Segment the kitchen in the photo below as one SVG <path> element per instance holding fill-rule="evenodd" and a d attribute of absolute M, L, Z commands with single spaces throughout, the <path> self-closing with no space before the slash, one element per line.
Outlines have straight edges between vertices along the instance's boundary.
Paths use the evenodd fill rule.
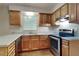
<path fill-rule="evenodd" d="M 22 3 L 18 4 L 17 3 L 15 4 L 1 4 L 0 7 L 0 28 L 1 26 L 0 31 L 0 56 L 41 56 L 39 55 L 46 56 L 79 56 L 79 51 L 78 53 L 79 48 L 78 43 L 79 45 L 79 17 L 78 19 L 79 13 L 79 4 L 77 3 L 39 3 L 33 4 L 31 3 L 27 4 L 29 3 L 21 4 Z"/>

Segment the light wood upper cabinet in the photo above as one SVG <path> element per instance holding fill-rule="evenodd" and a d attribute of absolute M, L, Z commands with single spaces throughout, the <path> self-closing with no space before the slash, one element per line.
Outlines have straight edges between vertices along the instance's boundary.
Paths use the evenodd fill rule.
<path fill-rule="evenodd" d="M 79 25 L 79 3 L 77 3 L 77 22 Z"/>
<path fill-rule="evenodd" d="M 64 16 L 68 14 L 68 4 L 66 4 L 62 6 L 61 9 L 61 16 Z"/>
<path fill-rule="evenodd" d="M 15 25 L 20 26 L 20 11 L 12 10 L 9 11 L 10 17 L 10 25 L 14 25 L 17 26 Z"/>
<path fill-rule="evenodd" d="M 77 7 L 76 3 L 69 3 L 69 19 L 70 23 L 76 23 L 77 22 L 76 17 L 77 16 L 76 13 L 76 5 Z"/>
<path fill-rule="evenodd" d="M 56 18 L 55 13 L 53 13 L 51 19 L 51 20 L 52 23 L 50 24 L 55 25 Z"/>
<path fill-rule="evenodd" d="M 51 14 L 43 13 L 39 13 L 40 18 L 39 19 L 39 24 L 40 26 L 44 26 L 46 24 L 50 24 L 51 26 Z"/>
<path fill-rule="evenodd" d="M 55 16 L 56 20 L 61 16 L 60 11 L 60 9 L 59 9 L 55 11 Z"/>

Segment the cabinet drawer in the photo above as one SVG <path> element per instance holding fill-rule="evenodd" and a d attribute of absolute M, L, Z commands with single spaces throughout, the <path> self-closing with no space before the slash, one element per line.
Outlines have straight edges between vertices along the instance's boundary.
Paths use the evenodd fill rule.
<path fill-rule="evenodd" d="M 45 35 L 41 35 L 43 36 L 40 36 L 40 40 L 47 40 L 48 38 L 49 37 Z"/>
<path fill-rule="evenodd" d="M 68 41 L 66 40 L 62 40 L 62 45 L 64 45 L 68 46 Z"/>
<path fill-rule="evenodd" d="M 77 40 L 73 40 L 69 42 L 70 44 L 70 46 L 75 47 L 79 47 L 79 41 Z"/>
<path fill-rule="evenodd" d="M 30 37 L 32 38 L 30 39 L 35 40 L 39 40 L 39 36 L 38 35 L 34 35 Z"/>
<path fill-rule="evenodd" d="M 31 38 L 29 37 L 31 36 L 22 36 L 22 41 L 26 41 Z"/>

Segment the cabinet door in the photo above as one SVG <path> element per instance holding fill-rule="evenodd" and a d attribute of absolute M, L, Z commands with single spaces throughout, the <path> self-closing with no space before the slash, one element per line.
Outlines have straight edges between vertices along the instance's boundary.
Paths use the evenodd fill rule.
<path fill-rule="evenodd" d="M 56 20 L 60 17 L 60 9 L 58 9 L 55 13 L 55 15 L 56 17 L 55 16 Z"/>
<path fill-rule="evenodd" d="M 14 10 L 10 11 L 10 25 L 16 25 L 20 26 L 20 11 L 12 11 Z"/>
<path fill-rule="evenodd" d="M 69 41 L 63 39 L 62 42 L 62 56 L 68 56 L 69 54 L 69 47 L 68 43 Z"/>
<path fill-rule="evenodd" d="M 50 44 L 49 46 L 49 41 L 48 36 L 46 36 L 42 35 L 41 37 L 40 35 L 40 49 L 47 48 L 49 48 Z"/>
<path fill-rule="evenodd" d="M 39 24 L 40 26 L 44 26 L 46 24 L 50 24 L 51 26 L 51 14 L 44 13 L 40 13 L 40 19 Z"/>
<path fill-rule="evenodd" d="M 79 3 L 77 3 L 77 23 L 79 23 Z"/>
<path fill-rule="evenodd" d="M 69 45 L 70 43 L 70 51 L 69 49 L 70 53 L 70 56 L 79 56 L 79 41 L 77 40 L 74 40 L 70 41 Z"/>
<path fill-rule="evenodd" d="M 69 55 L 68 52 L 69 54 L 68 47 L 69 46 L 64 45 L 62 45 L 62 56 L 68 56 Z"/>
<path fill-rule="evenodd" d="M 46 17 L 47 16 L 41 13 L 38 15 L 40 15 L 39 24 L 40 26 L 44 26 L 42 25 L 44 24 Z"/>
<path fill-rule="evenodd" d="M 76 3 L 69 3 L 69 21 L 73 23 L 76 23 L 77 22 L 76 17 Z"/>
<path fill-rule="evenodd" d="M 50 24 L 51 26 L 51 14 L 47 14 L 46 19 L 46 24 Z"/>
<path fill-rule="evenodd" d="M 66 4 L 62 6 L 61 9 L 61 16 L 64 16 L 68 14 L 68 4 Z"/>
<path fill-rule="evenodd" d="M 32 45 L 32 50 L 40 49 L 39 48 L 39 36 L 38 35 L 34 35 L 32 36 L 31 37 L 31 41 L 32 39 L 31 44 L 32 44 L 31 47 Z"/>
<path fill-rule="evenodd" d="M 23 36 L 22 39 L 22 51 L 26 51 L 31 50 L 31 41 L 30 36 Z"/>
<path fill-rule="evenodd" d="M 51 17 L 51 21 L 52 23 L 50 24 L 55 25 L 56 17 L 54 12 Z"/>

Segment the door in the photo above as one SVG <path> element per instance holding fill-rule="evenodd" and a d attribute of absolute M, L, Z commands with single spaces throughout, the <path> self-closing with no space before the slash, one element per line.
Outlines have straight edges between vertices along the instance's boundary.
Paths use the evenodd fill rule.
<path fill-rule="evenodd" d="M 27 51 L 31 50 L 31 41 L 30 36 L 22 36 L 22 51 Z"/>
<path fill-rule="evenodd" d="M 32 50 L 40 49 L 39 48 L 39 36 L 38 35 L 34 35 L 32 36 L 31 37 L 31 41 L 32 39 L 31 44 L 32 44 L 31 47 L 32 45 Z"/>
<path fill-rule="evenodd" d="M 69 3 L 69 19 L 70 23 L 76 23 L 77 22 L 76 17 L 76 5 L 77 7 L 76 3 Z"/>

